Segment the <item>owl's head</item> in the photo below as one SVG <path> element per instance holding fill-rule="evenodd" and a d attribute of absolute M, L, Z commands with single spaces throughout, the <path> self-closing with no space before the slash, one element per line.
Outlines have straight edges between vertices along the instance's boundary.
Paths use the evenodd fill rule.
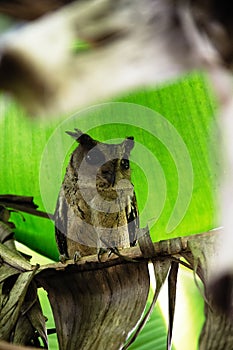
<path fill-rule="evenodd" d="M 131 150 L 134 146 L 134 137 L 128 137 L 122 142 L 118 144 L 106 144 L 93 139 L 93 138 L 77 129 L 75 129 L 75 132 L 66 132 L 71 136 L 79 143 L 79 145 L 72 154 L 70 164 L 76 173 L 78 178 L 87 179 L 94 177 L 98 186 L 103 188 L 114 187 L 121 180 L 125 179 L 130 180 L 130 164 L 129 159 Z"/>

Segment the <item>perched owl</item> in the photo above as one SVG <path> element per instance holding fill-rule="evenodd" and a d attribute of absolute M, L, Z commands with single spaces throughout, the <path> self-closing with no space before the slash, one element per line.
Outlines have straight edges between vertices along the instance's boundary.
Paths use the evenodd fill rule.
<path fill-rule="evenodd" d="M 134 145 L 133 137 L 129 137 L 119 144 L 108 144 L 100 142 L 83 133 L 79 130 L 75 128 L 75 132 L 66 132 L 71 136 L 80 144 L 72 153 L 61 188 L 57 202 L 55 213 L 55 232 L 61 260 L 74 257 L 95 254 L 104 249 L 113 248 L 126 248 L 136 244 L 136 228 L 138 228 L 139 222 L 137 206 L 134 188 L 131 182 L 131 178 L 129 158 L 132 149 Z"/>

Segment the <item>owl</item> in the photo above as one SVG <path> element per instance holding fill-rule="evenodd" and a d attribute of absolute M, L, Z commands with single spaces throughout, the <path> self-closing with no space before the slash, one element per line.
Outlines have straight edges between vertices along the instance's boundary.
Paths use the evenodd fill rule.
<path fill-rule="evenodd" d="M 75 128 L 75 132 L 66 132 L 76 140 L 79 145 L 73 152 L 70 159 L 59 194 L 54 217 L 55 221 L 55 234 L 58 247 L 60 254 L 60 260 L 64 260 L 94 254 L 114 248 L 119 249 L 136 245 L 136 230 L 139 225 L 139 219 L 136 198 L 133 185 L 131 182 L 131 175 L 129 158 L 131 150 L 134 146 L 134 141 L 133 137 L 127 137 L 122 143 L 116 144 L 108 144 L 97 141 L 87 134 L 83 133 L 79 130 Z"/>

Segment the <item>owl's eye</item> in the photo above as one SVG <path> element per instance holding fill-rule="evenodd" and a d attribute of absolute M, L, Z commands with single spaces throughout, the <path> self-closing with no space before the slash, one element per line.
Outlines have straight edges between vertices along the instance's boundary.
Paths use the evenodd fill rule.
<path fill-rule="evenodd" d="M 89 163 L 91 165 L 101 165 L 105 163 L 106 162 L 104 154 L 97 148 L 95 147 L 87 153 L 86 158 L 87 163 Z"/>
<path fill-rule="evenodd" d="M 121 160 L 120 164 L 122 169 L 127 170 L 129 169 L 130 165 L 129 164 L 129 160 L 125 158 Z"/>

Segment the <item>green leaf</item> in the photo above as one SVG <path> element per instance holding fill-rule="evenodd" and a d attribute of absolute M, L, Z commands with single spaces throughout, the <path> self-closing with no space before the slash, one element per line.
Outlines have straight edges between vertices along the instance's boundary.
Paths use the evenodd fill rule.
<path fill-rule="evenodd" d="M 137 339 L 136 340 L 130 347 L 129 349 L 132 350 L 149 350 L 153 349 L 160 350 L 165 350 L 166 348 L 167 334 L 163 317 L 163 315 L 159 306 L 157 305 L 154 310 L 149 320 Z"/>

